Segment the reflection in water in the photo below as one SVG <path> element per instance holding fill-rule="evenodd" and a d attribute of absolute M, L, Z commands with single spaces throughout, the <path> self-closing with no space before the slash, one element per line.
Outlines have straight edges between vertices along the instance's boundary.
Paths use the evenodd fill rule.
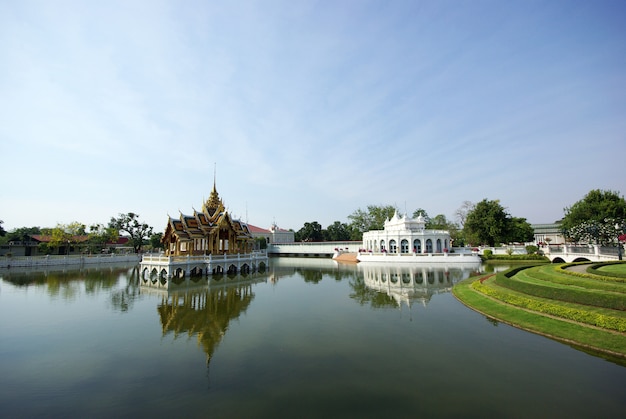
<path fill-rule="evenodd" d="M 125 293 L 132 295 L 137 286 L 138 267 L 126 264 L 110 264 L 80 268 L 70 267 L 13 268 L 2 272 L 0 278 L 18 287 L 43 287 L 49 296 L 66 301 L 76 301 L 83 292 L 88 295 L 95 295 L 103 291 L 113 290 L 111 293 L 113 306 L 123 311 L 127 311 L 132 302 Z M 123 290 L 115 290 L 121 279 L 127 279 L 127 284 Z M 122 309 L 123 305 L 127 309 Z"/>
<path fill-rule="evenodd" d="M 270 273 L 269 279 L 271 283 L 276 283 L 280 279 L 284 277 L 300 276 L 305 282 L 315 284 L 319 283 L 324 277 L 330 277 L 337 281 L 354 278 L 358 275 L 355 264 L 343 264 L 327 258 L 297 257 L 278 257 L 272 259 L 269 267 Z"/>
<path fill-rule="evenodd" d="M 350 283 L 354 291 L 350 296 L 362 305 L 369 303 L 373 308 L 392 307 L 400 307 L 404 304 L 410 308 L 412 303 L 416 301 L 425 306 L 434 294 L 445 292 L 450 292 L 454 283 L 466 278 L 479 267 L 468 266 L 464 268 L 456 268 L 440 267 L 435 265 L 427 266 L 414 266 L 383 264 L 379 265 L 367 264 L 359 264 L 358 269 L 362 274 Z"/>
<path fill-rule="evenodd" d="M 161 301 L 157 308 L 162 328 L 163 336 L 173 332 L 175 338 L 182 334 L 189 336 L 196 336 L 199 344 L 207 355 L 207 367 L 217 347 L 227 331 L 230 321 L 238 318 L 247 309 L 254 297 L 252 290 L 252 284 L 267 281 L 267 275 L 237 275 L 233 277 L 222 277 L 212 278 L 195 283 L 191 281 L 187 281 L 177 284 L 171 282 L 167 288 L 163 288 L 158 284 L 145 283 L 141 288 L 142 293 L 160 294 Z"/>
<path fill-rule="evenodd" d="M 123 288 L 115 290 L 111 294 L 111 303 L 114 308 L 122 312 L 126 312 L 130 310 L 135 302 L 140 299 L 139 276 L 139 266 L 135 265 L 130 272 L 129 276 L 127 278 L 126 284 Z"/>

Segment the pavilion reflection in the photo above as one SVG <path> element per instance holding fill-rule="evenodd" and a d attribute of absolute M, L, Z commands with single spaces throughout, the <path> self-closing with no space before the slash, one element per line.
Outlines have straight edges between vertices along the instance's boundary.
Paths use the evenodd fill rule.
<path fill-rule="evenodd" d="M 405 305 L 410 308 L 413 303 L 417 302 L 424 306 L 428 304 L 433 295 L 450 292 L 455 283 L 467 277 L 480 266 L 451 267 L 436 265 L 418 265 L 414 266 L 383 264 L 378 265 L 368 264 L 358 264 L 358 269 L 362 274 L 363 285 L 367 288 L 361 298 L 366 297 L 368 291 L 374 291 L 385 296 L 385 298 L 374 294 L 369 297 L 372 305 L 382 306 L 384 301 L 389 302 L 383 305 L 401 307 Z"/>
<path fill-rule="evenodd" d="M 161 323 L 163 336 L 172 333 L 176 339 L 181 335 L 196 336 L 199 345 L 207 355 L 207 366 L 225 334 L 231 321 L 236 319 L 246 311 L 254 298 L 252 288 L 254 284 L 267 281 L 267 276 L 249 275 L 245 277 L 238 275 L 233 278 L 222 277 L 215 279 L 204 280 L 197 283 L 186 281 L 179 284 L 170 283 L 167 288 L 142 284 L 141 289 L 142 293 L 159 295 L 161 300 L 156 309 Z"/>

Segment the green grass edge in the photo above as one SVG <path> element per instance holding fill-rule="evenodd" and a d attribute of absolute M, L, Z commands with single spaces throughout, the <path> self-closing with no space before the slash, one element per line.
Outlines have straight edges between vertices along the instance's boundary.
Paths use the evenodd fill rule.
<path fill-rule="evenodd" d="M 618 358 L 620 365 L 626 361 L 626 336 L 588 327 L 583 325 L 557 319 L 521 309 L 494 300 L 472 289 L 470 284 L 493 275 L 472 277 L 461 281 L 454 286 L 452 290 L 454 297 L 469 308 L 487 317 L 523 330 L 544 336 L 562 342 L 579 349 L 599 355 Z"/>

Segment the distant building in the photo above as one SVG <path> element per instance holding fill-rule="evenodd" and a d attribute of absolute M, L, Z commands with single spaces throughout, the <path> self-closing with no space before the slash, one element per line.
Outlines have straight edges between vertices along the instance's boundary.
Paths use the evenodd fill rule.
<path fill-rule="evenodd" d="M 267 244 L 282 243 L 293 243 L 295 240 L 295 233 L 292 231 L 279 228 L 275 223 L 268 229 L 266 229 L 248 224 L 251 233 L 254 238 L 265 238 Z"/>
<path fill-rule="evenodd" d="M 54 247 L 50 247 L 44 251 L 41 251 L 40 244 L 48 244 L 52 242 L 52 237 L 49 235 L 29 235 L 28 240 L 20 241 L 11 241 L 7 244 L 0 247 L 0 257 L 9 254 L 16 257 L 21 256 L 41 256 L 46 254 L 57 255 L 72 255 L 86 253 L 90 253 L 90 246 L 93 250 L 94 245 L 89 243 L 89 235 L 79 235 L 71 236 L 67 243 L 60 244 Z M 122 252 L 129 253 L 133 252 L 132 246 L 129 246 L 129 237 L 120 237 L 114 242 L 107 242 L 102 249 L 98 248 L 94 251 L 103 253 Z"/>
<path fill-rule="evenodd" d="M 534 231 L 534 244 L 538 246 L 550 245 L 565 244 L 565 239 L 563 235 L 562 227 L 560 223 L 553 223 L 551 224 L 532 224 L 531 226 Z"/>
<path fill-rule="evenodd" d="M 52 249 L 48 249 L 48 252 L 40 252 L 40 244 L 46 243 L 47 244 L 52 241 L 52 237 L 48 235 L 28 235 L 29 240 L 19 241 L 11 241 L 0 249 L 0 254 L 4 255 L 9 254 L 13 256 L 38 256 L 47 254 L 62 255 L 80 254 L 84 244 L 86 244 L 88 240 L 88 236 L 84 235 L 78 236 L 73 236 L 65 243 L 59 245 Z"/>

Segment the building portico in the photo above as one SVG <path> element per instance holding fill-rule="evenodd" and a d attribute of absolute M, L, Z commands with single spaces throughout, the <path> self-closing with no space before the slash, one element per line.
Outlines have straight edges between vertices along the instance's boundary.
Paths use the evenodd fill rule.
<path fill-rule="evenodd" d="M 377 253 L 399 253 L 403 254 L 414 253 L 446 253 L 451 247 L 451 239 L 448 231 L 442 230 L 431 230 L 425 228 L 425 219 L 420 215 L 416 219 L 412 219 L 406 216 L 399 217 L 395 212 L 393 217 L 384 223 L 384 230 L 373 230 L 363 233 L 363 246 L 365 251 Z"/>

